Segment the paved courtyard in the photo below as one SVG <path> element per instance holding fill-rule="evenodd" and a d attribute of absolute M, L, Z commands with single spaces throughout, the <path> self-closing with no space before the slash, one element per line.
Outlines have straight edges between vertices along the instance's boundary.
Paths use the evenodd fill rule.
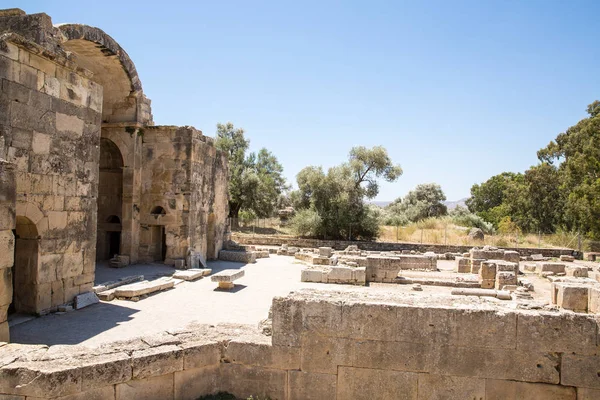
<path fill-rule="evenodd" d="M 208 262 L 214 273 L 224 269 L 245 269 L 245 276 L 236 281 L 236 288 L 231 291 L 216 290 L 217 284 L 208 277 L 197 281 L 180 283 L 173 289 L 150 296 L 137 302 L 118 300 L 96 304 L 80 310 L 62 314 L 52 314 L 27 321 L 10 328 L 11 341 L 18 343 L 69 344 L 97 345 L 103 343 L 146 335 L 185 326 L 192 322 L 213 324 L 222 322 L 256 324 L 267 317 L 273 297 L 287 294 L 291 291 L 302 288 L 324 286 L 317 283 L 300 283 L 300 272 L 302 265 L 295 263 L 293 257 L 273 256 L 250 265 L 220 261 Z M 122 269 L 112 269 L 100 264 L 97 268 L 96 284 L 121 277 L 142 274 L 147 280 L 174 273 L 174 268 L 158 264 L 128 266 Z"/>

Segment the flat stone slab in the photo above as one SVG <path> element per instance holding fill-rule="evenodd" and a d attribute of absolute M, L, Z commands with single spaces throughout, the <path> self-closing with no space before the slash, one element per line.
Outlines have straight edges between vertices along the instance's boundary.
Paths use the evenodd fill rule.
<path fill-rule="evenodd" d="M 88 292 L 76 296 L 74 300 L 74 308 L 76 309 L 80 309 L 88 306 L 94 304 L 99 303 L 99 300 L 100 301 L 95 292 Z"/>
<path fill-rule="evenodd" d="M 107 290 L 113 289 L 117 287 L 136 282 L 143 281 L 145 276 L 141 275 L 135 275 L 133 276 L 129 276 L 113 281 L 105 282 L 97 286 L 93 286 L 93 291 L 97 294 Z"/>
<path fill-rule="evenodd" d="M 213 271 L 210 269 L 190 269 L 186 270 L 177 271 L 174 275 L 173 273 L 173 278 L 188 281 L 193 281 L 201 278 L 210 274 Z"/>
<path fill-rule="evenodd" d="M 115 297 L 122 297 L 129 298 L 142 296 L 174 287 L 175 283 L 170 277 L 165 277 L 152 281 L 144 281 L 122 286 L 116 289 L 114 293 Z"/>
<path fill-rule="evenodd" d="M 232 282 L 244 276 L 246 271 L 242 270 L 227 269 L 219 272 L 211 276 L 211 281 L 216 282 Z"/>

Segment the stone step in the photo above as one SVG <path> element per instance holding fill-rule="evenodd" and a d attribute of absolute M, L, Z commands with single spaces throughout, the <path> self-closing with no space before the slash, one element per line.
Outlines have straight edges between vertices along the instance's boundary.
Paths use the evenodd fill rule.
<path fill-rule="evenodd" d="M 119 298 L 122 297 L 126 298 L 130 298 L 137 297 L 153 293 L 174 287 L 175 283 L 174 280 L 169 277 L 164 277 L 153 281 L 144 281 L 121 286 L 115 289 L 114 295 Z"/>

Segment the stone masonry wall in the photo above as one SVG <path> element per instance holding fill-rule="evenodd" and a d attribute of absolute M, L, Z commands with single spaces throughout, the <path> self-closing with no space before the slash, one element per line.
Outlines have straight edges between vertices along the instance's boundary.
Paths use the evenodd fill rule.
<path fill-rule="evenodd" d="M 29 298 L 22 297 L 22 311 L 42 313 L 70 300 L 76 295 L 90 290 L 93 283 L 96 234 L 96 204 L 102 95 L 102 88 L 88 78 L 90 74 L 58 56 L 50 57 L 46 51 L 37 45 L 24 41 L 14 34 L 3 34 L 0 39 L 0 135 L 5 143 L 5 154 L 0 155 L 16 165 L 17 196 L 16 203 L 17 231 L 26 224 L 29 242 L 16 247 L 28 248 L 37 253 L 29 256 L 17 253 L 16 274 L 24 273 L 29 283 L 28 288 L 16 287 L 14 291 L 27 291 Z M 22 258 L 28 259 L 29 271 L 19 270 Z"/>
<path fill-rule="evenodd" d="M 141 232 L 140 237 L 140 261 L 151 261 L 152 245 L 151 241 L 154 237 L 147 233 L 155 226 L 164 226 L 166 237 L 166 263 L 172 263 L 174 259 L 184 259 L 190 249 L 200 253 L 206 258 L 215 258 L 222 245 L 222 240 L 225 227 L 227 196 L 227 174 L 226 159 L 213 145 L 211 139 L 203 136 L 201 132 L 190 127 L 154 126 L 145 128 L 143 132 L 142 165 L 142 191 L 140 213 Z M 153 215 L 152 210 L 159 205 L 166 211 L 166 215 Z"/>
<path fill-rule="evenodd" d="M 228 162 L 225 155 L 215 148 L 213 139 L 205 136 L 200 131 L 192 130 L 192 138 L 193 154 L 191 168 L 191 181 L 194 188 L 191 193 L 191 206 L 190 215 L 193 222 L 191 236 L 195 251 L 201 253 L 208 259 L 216 259 L 223 246 L 223 239 L 226 229 L 226 221 L 228 214 Z"/>
<path fill-rule="evenodd" d="M 459 246 L 428 244 L 405 243 L 349 241 L 308 239 L 285 237 L 267 236 L 261 235 L 253 236 L 234 234 L 233 239 L 241 244 L 256 245 L 263 245 L 280 246 L 284 244 L 297 247 L 306 248 L 330 247 L 336 250 L 343 250 L 352 245 L 357 245 L 361 250 L 368 251 L 392 251 L 413 250 L 421 252 L 426 252 L 431 251 L 439 254 L 449 252 L 467 253 L 474 246 Z M 561 255 L 572 255 L 577 252 L 571 249 L 518 248 L 503 247 L 503 249 L 517 251 L 523 256 L 535 254 L 542 254 L 546 257 L 558 257 Z"/>
<path fill-rule="evenodd" d="M 535 399 L 588 400 L 600 398 L 600 388 L 597 319 L 585 314 L 515 310 L 490 302 L 474 304 L 464 299 L 390 298 L 383 294 L 304 290 L 273 301 L 273 337 L 269 338 L 259 333 L 256 327 L 231 325 L 197 326 L 122 343 L 115 343 L 94 349 L 72 346 L 0 345 L 0 394 L 15 400 L 38 399 L 191 399 L 224 391 L 241 398 L 256 396 L 290 400 L 323 399 L 351 400 L 360 399 Z"/>
<path fill-rule="evenodd" d="M 14 165 L 6 162 L 0 158 L 0 341 L 9 342 L 9 329 L 7 319 L 7 314 L 9 306 L 12 301 L 12 271 L 14 252 L 15 239 L 12 231 L 16 226 L 15 210 L 16 190 L 16 178 Z M 4 148 L 0 138 L 0 152 Z"/>

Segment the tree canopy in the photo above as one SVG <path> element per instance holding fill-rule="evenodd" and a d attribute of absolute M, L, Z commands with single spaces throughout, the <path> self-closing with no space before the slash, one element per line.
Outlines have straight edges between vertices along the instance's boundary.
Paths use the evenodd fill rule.
<path fill-rule="evenodd" d="M 225 124 L 217 124 L 217 131 L 215 143 L 217 148 L 223 151 L 228 155 L 229 163 L 229 217 L 238 218 L 240 210 L 246 210 L 261 218 L 271 216 L 275 210 L 279 197 L 287 188 L 286 182 L 283 176 L 283 168 L 275 156 L 265 148 L 260 149 L 257 153 L 246 154 L 249 148 L 250 141 L 245 137 L 243 129 L 234 127 L 233 123 L 229 122 Z"/>
<path fill-rule="evenodd" d="M 292 220 L 292 225 L 298 235 L 305 236 L 336 238 L 356 238 L 371 239 L 377 236 L 379 225 L 377 217 L 371 209 L 365 205 L 365 200 L 374 198 L 379 190 L 379 178 L 391 182 L 397 180 L 402 173 L 400 166 L 393 164 L 385 148 L 378 146 L 369 149 L 361 146 L 351 149 L 348 162 L 328 169 L 326 174 L 322 167 L 310 166 L 303 169 L 297 175 L 298 190 L 291 194 L 295 207 L 300 211 Z"/>
<path fill-rule="evenodd" d="M 470 210 L 498 227 L 502 221 L 504 227 L 513 224 L 523 231 L 549 233 L 560 229 L 585 233 L 589 238 L 600 239 L 600 149 L 600 102 L 595 101 L 587 107 L 588 116 L 559 135 L 545 147 L 539 150 L 537 154 L 540 164 L 531 167 L 522 174 L 506 172 L 492 177 L 482 184 L 474 185 L 471 189 L 471 198 L 466 202 Z"/>

